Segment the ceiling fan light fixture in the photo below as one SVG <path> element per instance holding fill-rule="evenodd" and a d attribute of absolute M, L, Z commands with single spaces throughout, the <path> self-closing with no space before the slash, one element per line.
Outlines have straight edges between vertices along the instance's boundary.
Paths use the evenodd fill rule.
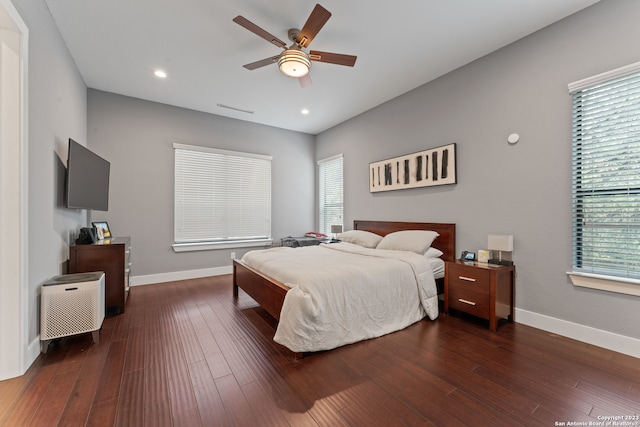
<path fill-rule="evenodd" d="M 289 48 L 282 53 L 278 60 L 278 65 L 281 72 L 286 76 L 296 78 L 303 77 L 308 74 L 311 66 L 311 62 L 307 54 L 301 50 L 296 48 Z"/>

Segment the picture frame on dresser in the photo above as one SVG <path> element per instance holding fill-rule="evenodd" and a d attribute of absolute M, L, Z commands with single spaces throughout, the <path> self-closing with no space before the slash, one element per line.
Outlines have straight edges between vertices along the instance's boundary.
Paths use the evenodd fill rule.
<path fill-rule="evenodd" d="M 112 238 L 112 236 L 108 223 L 105 221 L 102 221 L 98 222 L 92 222 L 92 226 L 97 230 L 97 235 L 103 237 L 98 239 L 100 240 Z"/>

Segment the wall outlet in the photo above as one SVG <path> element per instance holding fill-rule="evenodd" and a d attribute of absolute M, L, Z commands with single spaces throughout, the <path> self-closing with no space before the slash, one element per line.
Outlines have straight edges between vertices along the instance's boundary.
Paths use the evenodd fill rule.
<path fill-rule="evenodd" d="M 231 252 L 230 255 L 230 259 L 235 259 L 236 255 L 236 254 L 235 252 Z"/>

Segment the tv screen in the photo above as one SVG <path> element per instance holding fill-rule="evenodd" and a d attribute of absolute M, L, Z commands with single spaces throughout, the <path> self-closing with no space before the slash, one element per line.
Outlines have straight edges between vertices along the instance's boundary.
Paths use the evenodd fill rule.
<path fill-rule="evenodd" d="M 108 211 L 109 187 L 110 163 L 80 144 L 70 138 L 69 143 L 66 182 L 66 205 L 68 208 L 83 209 L 88 209 Z"/>

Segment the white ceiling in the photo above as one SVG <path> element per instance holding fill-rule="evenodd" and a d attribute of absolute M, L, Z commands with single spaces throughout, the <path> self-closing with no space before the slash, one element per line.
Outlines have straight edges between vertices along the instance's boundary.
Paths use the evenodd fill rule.
<path fill-rule="evenodd" d="M 310 49 L 359 56 L 354 68 L 314 62 L 311 69 L 312 87 L 302 89 L 297 80 L 283 76 L 274 64 L 249 72 L 242 65 L 279 54 L 282 50 L 231 21 L 235 16 L 241 15 L 286 42 L 288 28 L 302 28 L 316 2 L 308 0 L 45 0 L 88 87 L 157 102 L 312 134 L 317 134 L 344 121 L 517 40 L 594 3 L 599 0 L 403 0 L 395 2 L 379 0 L 322 0 L 322 5 L 333 15 L 310 45 Z M 157 67 L 165 70 L 169 76 L 162 81 L 152 74 Z M 255 112 L 251 114 L 222 108 L 218 104 Z M 301 108 L 309 108 L 310 114 L 302 116 Z"/>

